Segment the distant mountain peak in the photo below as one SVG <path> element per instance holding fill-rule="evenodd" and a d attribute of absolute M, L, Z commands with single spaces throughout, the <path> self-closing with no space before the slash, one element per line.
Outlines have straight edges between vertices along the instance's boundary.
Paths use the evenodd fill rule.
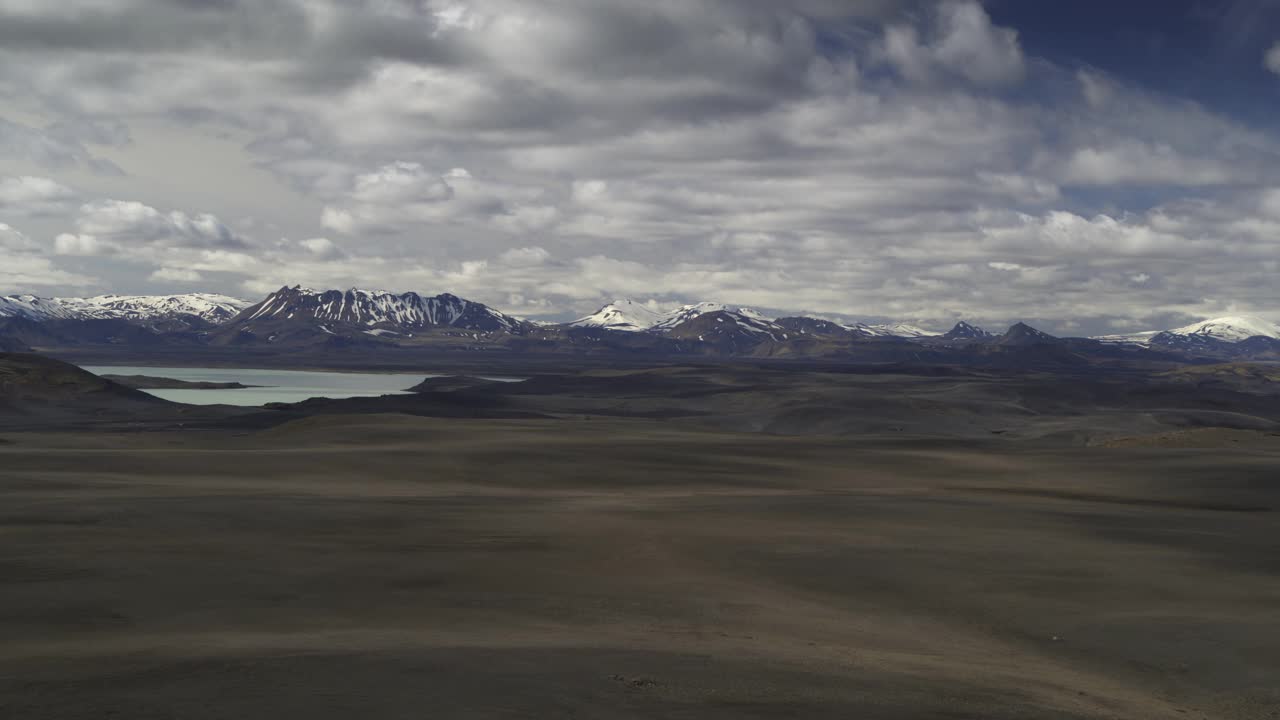
<path fill-rule="evenodd" d="M 754 314 L 725 309 L 718 309 L 693 315 L 667 330 L 666 334 L 677 339 L 694 340 L 721 348 L 740 350 L 752 347 L 764 341 L 782 341 L 788 338 L 788 330 L 782 326 Z"/>
<path fill-rule="evenodd" d="M 944 339 L 952 340 L 961 339 L 982 339 L 994 336 L 987 331 L 964 321 L 960 321 L 949 331 L 943 335 Z"/>
<path fill-rule="evenodd" d="M 195 318 L 214 325 L 227 322 L 252 303 L 216 293 L 187 293 L 183 294 L 146 296 L 109 294 L 84 298 L 43 298 L 31 295 L 14 295 L 0 298 L 0 317 L 23 317 L 35 321 L 58 320 L 95 320 L 118 319 L 141 321 L 150 321 L 166 319 Z"/>
<path fill-rule="evenodd" d="M 409 331 L 444 326 L 480 332 L 515 331 L 524 327 L 524 323 L 493 308 L 446 293 L 431 297 L 424 297 L 414 292 L 397 294 L 389 291 L 354 288 L 324 290 L 285 286 L 259 303 L 244 310 L 236 320 L 243 330 L 253 323 L 284 324 L 315 326 L 332 335 L 334 326 L 349 326 L 370 332 L 377 330 Z"/>
<path fill-rule="evenodd" d="M 749 308 L 731 306 L 714 302 L 698 302 L 667 310 L 661 309 L 654 303 L 643 303 L 624 297 L 607 304 L 595 313 L 569 323 L 570 327 L 599 328 L 629 332 L 667 332 L 687 321 L 709 313 L 718 312 L 728 312 L 742 317 L 766 321 L 765 316 Z"/>
<path fill-rule="evenodd" d="M 628 332 L 640 332 L 647 331 L 664 319 L 664 314 L 648 304 L 637 302 L 628 298 L 621 298 L 604 305 L 596 313 L 578 319 L 569 324 L 573 327 L 600 328 Z"/>
<path fill-rule="evenodd" d="M 1242 315 L 1216 318 L 1167 331 L 1175 335 L 1199 335 L 1209 337 L 1226 342 L 1238 342 L 1259 336 L 1280 339 L 1280 324 L 1254 316 Z"/>
<path fill-rule="evenodd" d="M 1280 340 L 1280 324 L 1255 316 L 1242 315 L 1213 318 L 1174 329 L 1160 331 L 1149 331 L 1120 335 L 1101 336 L 1096 339 L 1106 342 L 1145 345 L 1184 346 L 1211 346 L 1216 343 L 1237 344 L 1255 337 L 1261 337 Z"/>
<path fill-rule="evenodd" d="M 1000 338 L 1000 343 L 1006 345 L 1029 345 L 1059 342 L 1057 338 L 1037 329 L 1023 322 L 1017 322 Z"/>

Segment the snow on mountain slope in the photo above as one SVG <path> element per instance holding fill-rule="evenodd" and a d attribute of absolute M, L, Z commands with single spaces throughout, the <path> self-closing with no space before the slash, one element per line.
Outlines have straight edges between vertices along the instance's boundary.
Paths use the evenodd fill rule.
<path fill-rule="evenodd" d="M 122 319 L 140 321 L 185 317 L 197 317 L 213 324 L 221 324 L 231 319 L 250 304 L 246 301 L 219 294 L 194 293 L 168 296 L 136 296 L 106 295 L 87 298 L 45 298 L 29 295 L 17 295 L 0 298 L 0 317 L 22 317 L 37 321 L 60 319 L 82 320 L 89 319 Z"/>
<path fill-rule="evenodd" d="M 1102 336 L 1094 339 L 1106 342 L 1146 345 L 1158 337 L 1174 336 L 1197 340 L 1214 340 L 1226 343 L 1238 343 L 1253 337 L 1266 337 L 1280 340 L 1280 324 L 1253 316 L 1228 316 L 1203 321 L 1167 331 L 1150 331 L 1130 334 Z"/>
<path fill-rule="evenodd" d="M 601 328 L 631 332 L 656 332 L 665 334 L 693 319 L 712 313 L 727 313 L 741 319 L 745 328 L 755 327 L 769 333 L 786 329 L 774 324 L 774 320 L 752 309 L 713 302 L 694 303 L 668 310 L 659 309 L 654 303 L 641 303 L 626 298 L 606 305 L 595 313 L 570 323 L 570 327 L 584 327 Z M 857 323 L 840 327 L 866 337 L 927 338 L 942 334 L 904 323 L 874 324 Z M 794 322 L 806 318 L 788 318 Z"/>
<path fill-rule="evenodd" d="M 195 316 L 214 324 L 221 324 L 236 316 L 239 312 L 251 305 L 248 301 L 219 294 L 194 293 L 168 296 L 130 296 L 108 295 L 79 299 L 71 299 L 67 301 L 85 315 L 142 320 L 188 315 Z"/>
<path fill-rule="evenodd" d="M 686 322 L 707 314 L 723 312 L 742 318 L 745 325 L 752 326 L 762 323 L 766 323 L 770 321 L 759 313 L 748 308 L 734 307 L 712 302 L 703 302 L 680 307 L 668 313 L 650 329 L 660 332 L 668 331 Z"/>
<path fill-rule="evenodd" d="M 43 298 L 31 295 L 11 295 L 0 298 L 0 317 L 20 317 L 32 320 L 41 321 L 52 319 L 75 319 L 78 315 L 77 311 L 63 299 L 49 298 Z"/>
<path fill-rule="evenodd" d="M 243 312 L 236 320 L 237 324 L 297 322 L 320 322 L 376 328 L 408 330 L 439 326 L 447 326 L 484 332 L 516 330 L 524 326 L 520 321 L 482 304 L 445 294 L 426 298 L 413 292 L 398 294 L 377 290 L 317 290 L 296 286 L 282 288 Z"/>
<path fill-rule="evenodd" d="M 640 332 L 649 330 L 663 320 L 666 314 L 649 304 L 644 304 L 628 299 L 622 299 L 606 305 L 594 314 L 579 319 L 568 324 L 572 327 L 580 327 L 601 328 L 629 332 Z"/>
<path fill-rule="evenodd" d="M 1280 324 L 1251 316 L 1232 316 L 1208 320 L 1168 331 L 1176 335 L 1198 335 L 1210 337 L 1226 342 L 1238 342 L 1258 336 L 1280 339 Z"/>
<path fill-rule="evenodd" d="M 735 352 L 747 351 L 763 342 L 770 341 L 779 342 L 788 339 L 789 331 L 785 328 L 765 319 L 725 310 L 715 310 L 694 315 L 667 331 L 668 336 L 676 339 L 693 340 L 718 348 L 722 351 Z"/>
<path fill-rule="evenodd" d="M 1101 342 L 1119 344 L 1132 344 L 1145 346 L 1149 344 L 1154 337 L 1161 334 L 1164 331 L 1145 331 L 1145 332 L 1126 334 L 1096 336 L 1092 338 Z"/>
<path fill-rule="evenodd" d="M 880 324 L 872 325 L 861 323 L 857 323 L 846 327 L 853 331 L 867 336 L 874 337 L 921 338 L 941 336 L 941 333 L 923 329 L 913 325 L 902 323 Z"/>
<path fill-rule="evenodd" d="M 706 314 L 716 312 L 728 312 L 747 319 L 769 321 L 763 315 L 747 308 L 734 307 L 719 303 L 705 302 L 687 305 L 668 310 L 662 310 L 652 303 L 641 303 L 628 299 L 621 299 L 608 304 L 595 313 L 570 323 L 571 327 L 583 327 L 602 328 L 630 332 L 640 332 L 649 331 L 665 333 L 688 321 Z"/>
<path fill-rule="evenodd" d="M 942 336 L 944 339 L 961 341 L 970 340 L 982 340 L 990 338 L 994 336 L 986 330 L 963 321 L 960 321 L 948 332 Z"/>

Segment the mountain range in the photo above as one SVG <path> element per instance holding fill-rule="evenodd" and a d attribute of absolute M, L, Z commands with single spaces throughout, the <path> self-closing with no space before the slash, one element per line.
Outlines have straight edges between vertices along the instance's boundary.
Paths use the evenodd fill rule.
<path fill-rule="evenodd" d="M 16 295 L 0 297 L 0 317 L 21 317 L 36 321 L 57 320 L 116 319 L 144 321 L 179 318 L 195 318 L 214 325 L 229 321 L 253 303 L 224 295 L 199 293 L 165 296 L 139 296 L 107 295 L 85 298 L 45 298 L 32 295 Z"/>
<path fill-rule="evenodd" d="M 738 357 L 853 357 L 885 359 L 963 352 L 986 357 L 1015 348 L 1058 346 L 1059 351 L 1109 356 L 1119 353 L 1156 352 L 1212 357 L 1273 359 L 1280 356 L 1280 325 L 1255 317 L 1223 317 L 1169 330 L 1097 338 L 1060 339 L 1021 323 L 998 335 L 961 321 L 944 334 L 905 324 L 842 323 L 803 315 L 773 319 L 751 309 L 706 301 L 670 309 L 626 299 L 610 303 L 591 315 L 563 324 L 536 324 L 448 293 L 434 296 L 359 289 L 327 290 L 285 286 L 256 303 L 221 295 L 200 293 L 165 296 L 106 295 L 88 298 L 46 298 L 29 295 L 0 296 L 0 349 L 109 345 L 259 346 L 281 350 L 344 347 L 401 347 L 604 354 L 617 352 Z"/>
<path fill-rule="evenodd" d="M 1206 320 L 1175 329 L 1160 331 L 1149 331 L 1125 335 L 1104 336 L 1097 339 L 1107 342 L 1181 350 L 1212 349 L 1222 346 L 1247 344 L 1254 345 L 1266 345 L 1268 340 L 1280 342 L 1280 324 L 1253 316 L 1230 316 Z"/>
<path fill-rule="evenodd" d="M 702 315 L 715 312 L 724 312 L 751 323 L 771 323 L 767 317 L 751 309 L 710 302 L 686 305 L 666 311 L 651 303 L 640 303 L 626 298 L 607 304 L 595 313 L 569 323 L 569 327 L 592 327 L 627 332 L 665 332 Z M 832 323 L 857 335 L 868 337 L 932 337 L 940 334 L 903 323 L 876 325 L 863 324 L 843 325 Z"/>

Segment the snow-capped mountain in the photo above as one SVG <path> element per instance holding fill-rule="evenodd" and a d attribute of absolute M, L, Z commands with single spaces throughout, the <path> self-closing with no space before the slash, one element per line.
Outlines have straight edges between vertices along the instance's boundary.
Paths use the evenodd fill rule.
<path fill-rule="evenodd" d="M 772 342 L 783 342 L 789 338 L 789 330 L 766 319 L 727 310 L 714 310 L 693 315 L 665 332 L 666 336 L 679 340 L 695 341 L 703 348 L 724 354 L 749 354 L 762 344 Z"/>
<path fill-rule="evenodd" d="M 1253 316 L 1230 316 L 1206 320 L 1175 329 L 1160 331 L 1149 331 L 1131 334 L 1102 336 L 1094 339 L 1106 342 L 1145 345 L 1156 344 L 1190 344 L 1201 345 L 1215 342 L 1235 344 L 1256 337 L 1280 339 L 1280 324 Z"/>
<path fill-rule="evenodd" d="M 46 298 L 30 295 L 14 295 L 0 298 L 0 317 L 20 317 L 36 321 L 59 320 L 93 320 L 116 319 L 140 321 L 194 317 L 215 325 L 227 322 L 251 303 L 224 295 L 202 293 L 164 296 L 141 296 L 107 295 L 85 298 Z"/>
<path fill-rule="evenodd" d="M 725 313 L 741 320 L 744 326 L 764 330 L 766 325 L 772 326 L 770 319 L 750 308 L 730 306 L 713 302 L 702 302 L 683 306 L 667 314 L 661 321 L 654 325 L 651 329 L 658 332 L 667 332 L 691 320 L 713 313 Z"/>
<path fill-rule="evenodd" d="M 38 321 L 43 321 L 53 319 L 75 319 L 77 314 L 67 299 L 53 298 L 44 298 L 32 295 L 12 295 L 0 297 L 0 317 L 15 317 Z"/>
<path fill-rule="evenodd" d="M 769 324 L 769 333 L 782 328 L 784 333 L 787 328 L 773 324 L 774 320 L 752 309 L 713 302 L 699 302 L 664 311 L 652 303 L 641 303 L 626 298 L 606 305 L 593 314 L 568 324 L 572 327 L 602 328 L 630 332 L 647 332 L 666 333 L 691 320 L 712 313 L 727 313 L 743 320 L 744 326 L 762 328 Z M 837 328 L 865 337 L 927 338 L 941 335 L 906 323 L 839 325 L 830 321 L 819 321 L 826 324 L 820 332 L 831 335 Z M 790 329 L 812 333 L 819 331 L 819 326 L 808 322 L 803 329 L 798 323 L 812 318 L 785 318 L 795 327 Z"/>
<path fill-rule="evenodd" d="M 654 305 L 641 303 L 628 299 L 621 299 L 606 305 L 594 314 L 579 319 L 568 324 L 573 327 L 599 328 L 629 332 L 640 332 L 649 330 L 666 318 L 670 314 L 657 309 Z"/>
<path fill-rule="evenodd" d="M 399 294 L 375 290 L 317 290 L 297 286 L 282 288 L 255 305 L 244 310 L 233 322 L 243 330 L 250 330 L 255 326 L 310 323 L 331 334 L 335 326 L 360 327 L 370 334 L 394 333 L 442 326 L 481 332 L 515 331 L 525 327 L 524 323 L 487 306 L 448 294 L 425 298 L 413 292 Z"/>
<path fill-rule="evenodd" d="M 1232 316 L 1212 319 L 1168 331 L 1172 335 L 1196 335 L 1213 338 L 1220 341 L 1233 343 L 1259 336 L 1280 339 L 1280 325 L 1254 316 Z"/>
<path fill-rule="evenodd" d="M 759 313 L 747 308 L 735 307 L 713 302 L 702 302 L 664 310 L 652 303 L 641 303 L 627 298 L 609 303 L 593 314 L 569 323 L 570 327 L 601 328 L 629 332 L 667 332 L 681 324 L 705 314 L 716 312 L 726 312 L 755 320 L 768 320 Z"/>

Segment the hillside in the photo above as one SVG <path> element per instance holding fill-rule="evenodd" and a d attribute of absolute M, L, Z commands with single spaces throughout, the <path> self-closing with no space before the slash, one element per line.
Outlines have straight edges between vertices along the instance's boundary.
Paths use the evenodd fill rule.
<path fill-rule="evenodd" d="M 64 413 L 73 413 L 83 416 L 168 405 L 165 401 L 89 373 L 71 364 L 32 354 L 0 353 L 0 414 L 42 416 Z"/>

